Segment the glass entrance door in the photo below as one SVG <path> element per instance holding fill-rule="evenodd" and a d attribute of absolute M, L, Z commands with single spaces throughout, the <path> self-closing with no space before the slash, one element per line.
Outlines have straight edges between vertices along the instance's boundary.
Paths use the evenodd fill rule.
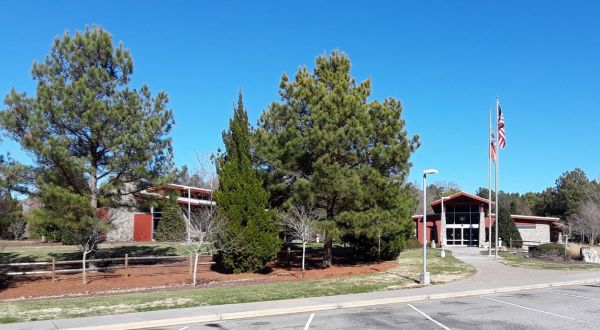
<path fill-rule="evenodd" d="M 463 236 L 462 234 L 463 240 L 461 245 L 470 245 L 469 243 L 471 239 L 471 228 L 469 227 L 465 228 L 464 226 L 462 229 Z"/>
<path fill-rule="evenodd" d="M 479 242 L 479 225 L 458 225 L 455 224 L 451 225 L 447 225 L 446 234 L 447 245 L 470 246 L 478 246 Z"/>
<path fill-rule="evenodd" d="M 471 239 L 470 238 L 469 245 L 472 246 L 479 246 L 479 228 L 474 226 L 472 226 L 470 231 L 470 235 Z"/>

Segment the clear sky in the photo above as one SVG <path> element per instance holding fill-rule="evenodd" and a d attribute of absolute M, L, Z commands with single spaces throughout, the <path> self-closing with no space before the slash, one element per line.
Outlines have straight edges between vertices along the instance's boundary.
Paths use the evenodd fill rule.
<path fill-rule="evenodd" d="M 347 53 L 353 62 L 352 74 L 359 80 L 372 79 L 372 99 L 394 97 L 402 100 L 409 133 L 421 135 L 422 146 L 414 155 L 410 181 L 418 181 L 423 168 L 437 168 L 441 173 L 431 180 L 453 181 L 469 192 L 487 184 L 487 145 L 488 109 L 499 95 L 505 113 L 507 145 L 500 155 L 500 185 L 503 190 L 518 192 L 539 191 L 552 184 L 562 172 L 579 166 L 592 178 L 600 178 L 600 18 L 600 1 L 408 1 L 239 1 L 0 1 L 2 47 L 0 54 L 0 94 L 6 95 L 12 87 L 30 94 L 36 89 L 30 74 L 32 61 L 44 59 L 55 36 L 97 24 L 107 29 L 132 52 L 134 63 L 133 87 L 147 82 L 153 92 L 166 90 L 177 122 L 172 133 L 176 164 L 193 166 L 195 152 L 214 152 L 221 144 L 221 131 L 226 128 L 239 88 L 243 89 L 250 119 L 253 124 L 269 103 L 278 100 L 278 86 L 282 72 L 292 76 L 300 66 L 313 67 L 315 57 L 338 49 Z M 25 161 L 28 157 L 13 143 L 4 138 L 0 152 L 10 151 L 16 159 Z"/>

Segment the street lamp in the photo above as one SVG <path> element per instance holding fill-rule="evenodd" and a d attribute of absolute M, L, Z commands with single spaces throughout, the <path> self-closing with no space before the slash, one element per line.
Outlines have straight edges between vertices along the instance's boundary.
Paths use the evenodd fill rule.
<path fill-rule="evenodd" d="M 426 227 L 426 211 L 427 207 L 426 190 L 426 178 L 427 174 L 435 174 L 439 171 L 435 169 L 428 169 L 423 171 L 423 217 L 422 219 L 423 223 L 422 227 L 423 227 L 422 233 L 423 253 L 423 269 L 420 275 L 420 283 L 426 285 L 430 285 L 430 275 L 427 271 L 426 266 L 426 249 L 427 237 L 426 232 L 427 234 Z"/>

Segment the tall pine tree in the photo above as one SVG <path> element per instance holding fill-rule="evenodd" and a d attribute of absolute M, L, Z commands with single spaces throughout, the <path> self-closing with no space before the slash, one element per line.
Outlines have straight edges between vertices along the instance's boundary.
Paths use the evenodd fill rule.
<path fill-rule="evenodd" d="M 227 271 L 239 273 L 243 272 L 264 270 L 275 257 L 281 245 L 278 235 L 279 229 L 272 214 L 266 210 L 269 196 L 263 187 L 262 182 L 252 165 L 251 156 L 250 127 L 240 91 L 238 105 L 234 109 L 234 114 L 230 122 L 229 130 L 223 132 L 223 140 L 226 151 L 217 161 L 217 171 L 219 179 L 219 188 L 215 193 L 215 200 L 220 211 L 227 220 L 227 227 L 222 243 L 226 248 L 221 251 L 217 259 Z"/>
<path fill-rule="evenodd" d="M 351 61 L 344 53 L 334 52 L 329 56 L 318 56 L 314 72 L 302 67 L 296 74 L 293 81 L 284 74 L 280 84 L 281 101 L 272 103 L 268 109 L 261 117 L 256 134 L 257 161 L 270 190 L 272 207 L 309 203 L 322 210 L 327 215 L 320 227 L 326 234 L 324 265 L 328 266 L 331 262 L 332 238 L 337 237 L 360 248 L 358 252 L 374 255 L 373 250 L 391 255 L 397 254 L 407 236 L 411 234 L 413 224 L 410 218 L 415 202 L 406 189 L 405 180 L 411 167 L 410 156 L 419 144 L 418 137 L 409 137 L 405 129 L 401 103 L 392 97 L 381 101 L 368 101 L 371 90 L 370 80 L 357 83 L 350 73 Z"/>
<path fill-rule="evenodd" d="M 71 219 L 69 226 L 80 223 L 84 227 L 90 218 L 97 220 L 97 207 L 117 205 L 131 199 L 132 194 L 152 184 L 159 183 L 172 169 L 171 140 L 168 136 L 174 122 L 172 111 L 167 107 L 168 97 L 164 91 L 153 95 L 145 84 L 138 89 L 129 87 L 133 69 L 133 60 L 128 49 L 121 44 L 115 45 L 110 33 L 98 26 L 73 34 L 67 32 L 61 37 L 56 37 L 44 62 L 34 62 L 32 70 L 33 79 L 38 83 L 35 94 L 32 98 L 13 89 L 5 98 L 7 108 L 0 113 L 0 127 L 25 150 L 34 157 L 36 193 L 42 200 L 44 207 L 40 220 L 44 222 L 56 220 L 59 226 Z M 64 216 L 64 209 L 69 209 L 69 217 Z"/>
<path fill-rule="evenodd" d="M 171 139 L 167 136 L 174 122 L 171 110 L 167 108 L 168 97 L 164 91 L 153 96 L 146 84 L 137 89 L 129 87 L 133 69 L 133 60 L 128 49 L 121 44 L 115 47 L 111 34 L 102 28 L 95 27 L 72 35 L 68 32 L 54 40 L 49 54 L 43 62 L 34 62 L 32 72 L 37 88 L 34 97 L 13 90 L 4 98 L 7 108 L 0 113 L 0 127 L 34 157 L 37 176 L 38 191 L 41 195 L 43 190 L 59 188 L 73 196 L 66 196 L 64 200 L 86 198 L 91 210 L 122 200 L 123 196 L 140 190 L 170 172 L 172 165 Z"/>

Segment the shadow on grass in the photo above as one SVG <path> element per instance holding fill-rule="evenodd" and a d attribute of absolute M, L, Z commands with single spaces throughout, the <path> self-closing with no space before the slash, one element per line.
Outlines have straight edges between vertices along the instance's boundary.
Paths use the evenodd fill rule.
<path fill-rule="evenodd" d="M 35 258 L 31 256 L 23 256 L 13 252 L 0 252 L 0 264 L 13 263 L 27 263 L 34 262 Z M 8 267 L 0 267 L 0 290 L 2 290 L 12 286 L 15 284 L 16 280 L 15 276 L 6 274 L 12 270 Z"/>
<path fill-rule="evenodd" d="M 370 257 L 362 253 L 358 250 L 351 246 L 335 245 L 332 248 L 332 265 L 342 265 L 346 266 L 371 264 L 380 262 L 375 258 Z M 286 243 L 282 251 L 278 252 L 276 266 L 288 269 L 301 269 L 302 255 L 302 243 Z M 322 269 L 324 249 L 322 244 L 318 245 L 313 243 L 306 246 L 305 267 L 307 270 L 314 269 Z M 384 261 L 389 260 L 382 258 L 380 261 Z"/>
<path fill-rule="evenodd" d="M 120 246 L 101 249 L 88 258 L 92 259 L 123 258 L 126 254 L 130 257 L 153 256 L 177 256 L 175 247 L 165 246 L 135 245 L 133 246 Z M 30 266 L 6 266 L 0 268 L 0 291 L 18 285 L 38 280 L 41 278 L 36 275 L 8 275 L 9 272 L 49 271 L 52 267 L 48 265 L 34 265 Z M 13 252 L 0 252 L 0 264 L 17 263 L 29 263 L 40 261 L 39 257 L 26 255 Z M 123 261 L 102 260 L 87 265 L 92 269 L 107 273 L 114 273 L 112 266 L 122 265 Z M 83 254 L 79 251 L 72 252 L 56 252 L 48 253 L 49 256 L 57 261 L 76 261 L 81 260 Z M 182 259 L 150 259 L 148 260 L 130 260 L 129 263 L 132 266 L 168 264 L 182 263 Z M 78 269 L 82 267 L 80 263 L 57 265 L 57 269 L 65 270 L 68 269 Z"/>

